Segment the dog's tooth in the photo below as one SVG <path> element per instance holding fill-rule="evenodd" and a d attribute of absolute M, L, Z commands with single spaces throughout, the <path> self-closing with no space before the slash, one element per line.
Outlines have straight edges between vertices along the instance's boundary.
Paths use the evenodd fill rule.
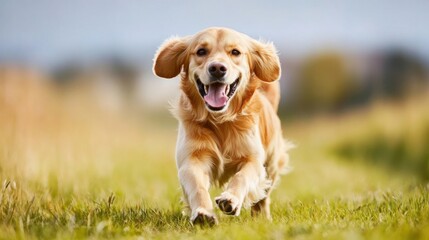
<path fill-rule="evenodd" d="M 228 94 L 229 93 L 229 89 L 230 85 L 227 85 L 225 90 L 225 94 Z"/>
<path fill-rule="evenodd" d="M 208 92 L 208 85 L 204 85 L 205 94 L 209 93 Z"/>

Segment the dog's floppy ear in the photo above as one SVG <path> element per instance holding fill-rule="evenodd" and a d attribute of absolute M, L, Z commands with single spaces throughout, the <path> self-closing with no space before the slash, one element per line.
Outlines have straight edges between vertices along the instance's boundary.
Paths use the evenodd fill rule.
<path fill-rule="evenodd" d="M 186 50 L 188 46 L 187 38 L 174 37 L 165 41 L 160 47 L 155 55 L 154 62 L 153 71 L 157 76 L 165 78 L 171 78 L 175 77 L 180 73 L 185 60 Z"/>
<path fill-rule="evenodd" d="M 253 71 L 258 78 L 263 81 L 268 82 L 272 82 L 277 80 L 280 78 L 281 72 L 280 62 L 275 48 L 272 43 L 264 43 L 256 40 L 252 40 L 251 49 L 251 60 L 253 68 Z"/>

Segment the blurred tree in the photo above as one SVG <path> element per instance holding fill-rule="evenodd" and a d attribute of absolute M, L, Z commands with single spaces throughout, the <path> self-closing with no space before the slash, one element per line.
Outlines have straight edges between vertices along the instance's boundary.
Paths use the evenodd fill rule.
<path fill-rule="evenodd" d="M 418 57 L 413 54 L 398 50 L 390 50 L 385 54 L 382 68 L 382 72 L 378 86 L 377 93 L 384 97 L 391 97 L 396 98 L 415 93 L 423 89 L 425 89 L 428 84 L 427 73 L 424 64 Z"/>
<path fill-rule="evenodd" d="M 296 80 L 296 95 L 294 107 L 300 112 L 325 111 L 336 110 L 342 107 L 349 100 L 356 90 L 357 84 L 355 83 L 353 75 L 349 69 L 343 56 L 334 52 L 325 52 L 310 57 L 310 58 L 303 62 L 301 69 Z"/>

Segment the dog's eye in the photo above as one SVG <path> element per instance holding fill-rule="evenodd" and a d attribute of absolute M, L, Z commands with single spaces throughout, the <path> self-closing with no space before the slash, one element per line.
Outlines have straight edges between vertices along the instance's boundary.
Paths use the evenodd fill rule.
<path fill-rule="evenodd" d="M 207 54 L 207 50 L 205 48 L 201 48 L 197 50 L 196 54 L 199 56 L 203 56 Z"/>
<path fill-rule="evenodd" d="M 233 49 L 231 52 L 231 54 L 235 56 L 239 56 L 241 54 L 240 51 L 236 50 L 238 49 Z"/>

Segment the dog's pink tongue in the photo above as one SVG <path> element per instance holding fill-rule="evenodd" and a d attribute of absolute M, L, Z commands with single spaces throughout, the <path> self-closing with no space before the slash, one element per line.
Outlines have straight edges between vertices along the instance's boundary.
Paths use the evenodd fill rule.
<path fill-rule="evenodd" d="M 225 106 L 228 99 L 228 98 L 225 93 L 225 92 L 227 85 L 225 84 L 220 84 L 216 83 L 208 86 L 208 92 L 206 96 L 204 98 L 207 103 L 211 106 L 214 107 L 221 107 Z"/>

